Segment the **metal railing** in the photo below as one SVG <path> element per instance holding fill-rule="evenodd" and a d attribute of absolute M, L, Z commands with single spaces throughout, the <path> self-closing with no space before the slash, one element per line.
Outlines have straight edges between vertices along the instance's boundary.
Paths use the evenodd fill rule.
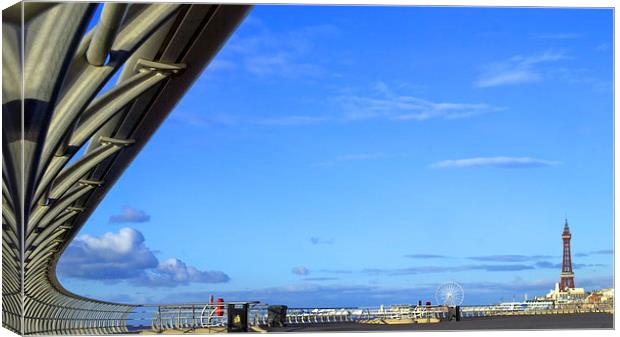
<path fill-rule="evenodd" d="M 269 317 L 268 310 L 269 304 L 256 302 L 222 302 L 171 304 L 145 304 L 135 306 L 133 311 L 127 315 L 127 326 L 129 331 L 149 330 L 160 332 L 167 330 L 188 331 L 207 328 L 207 332 L 224 332 L 228 325 L 228 313 L 229 305 L 237 306 L 248 305 L 247 320 L 249 326 L 267 326 Z M 346 322 L 371 323 L 384 323 L 391 320 L 405 320 L 418 321 L 422 319 L 448 320 L 456 318 L 456 309 L 444 305 L 433 306 L 394 305 L 396 306 L 327 308 L 288 308 L 285 323 L 293 325 L 339 323 Z M 533 303 L 529 305 L 484 305 L 459 307 L 460 318 L 470 318 L 515 315 L 534 315 L 597 312 L 609 312 L 613 310 L 613 304 L 552 305 L 554 303 Z"/>
<path fill-rule="evenodd" d="M 388 307 L 378 306 L 380 307 L 344 308 L 290 308 L 287 310 L 286 321 L 289 324 L 316 324 L 327 323 L 350 322 L 360 322 L 378 320 L 403 320 L 407 319 L 412 320 L 428 318 L 445 319 L 449 319 L 450 312 L 448 306 L 396 306 Z"/>
<path fill-rule="evenodd" d="M 127 318 L 127 326 L 129 331 L 151 330 L 155 332 L 161 332 L 167 330 L 189 331 L 200 329 L 222 331 L 228 326 L 228 309 L 231 304 L 237 306 L 248 304 L 248 326 L 268 326 L 268 304 L 257 302 L 211 302 L 209 303 L 170 304 L 148 304 L 136 305 Z M 314 324 L 348 322 L 361 322 L 375 320 L 394 320 L 428 318 L 444 319 L 449 318 L 449 311 L 447 306 L 402 306 L 400 307 L 332 308 L 288 308 L 285 322 L 289 324 Z"/>
<path fill-rule="evenodd" d="M 466 318 L 501 316 L 522 315 L 542 315 L 565 314 L 575 314 L 601 312 L 606 312 L 613 313 L 614 308 L 613 303 L 598 303 L 594 304 L 586 303 L 579 303 L 558 305 L 551 303 L 545 304 L 533 302 L 526 305 L 508 305 L 504 304 L 492 305 L 463 306 L 460 311 L 461 317 Z"/>
<path fill-rule="evenodd" d="M 269 322 L 268 303 L 253 302 L 222 302 L 171 304 L 150 304 L 136 305 L 132 311 L 127 316 L 127 327 L 129 331 L 151 330 L 155 332 L 161 332 L 167 330 L 190 331 L 198 329 L 207 329 L 207 331 L 224 331 L 228 325 L 228 314 L 229 304 L 236 307 L 248 305 L 247 318 L 248 326 L 267 326 Z M 394 305 L 396 306 L 327 308 L 288 308 L 285 320 L 286 324 L 295 325 L 351 322 L 366 323 L 384 323 L 391 320 L 405 320 L 418 321 L 422 319 L 448 320 L 456 318 L 456 309 L 444 305 L 433 306 Z M 459 307 L 460 318 L 470 318 L 515 315 L 535 315 L 598 312 L 613 312 L 613 303 L 599 304 L 562 305 L 558 306 L 551 303 L 533 303 L 525 306 L 509 305 L 484 305 Z"/>
<path fill-rule="evenodd" d="M 228 324 L 228 311 L 229 305 L 238 306 L 246 304 L 249 306 L 248 315 L 248 325 L 261 325 L 262 321 L 256 320 L 249 321 L 252 315 L 264 311 L 265 320 L 266 322 L 266 305 L 258 302 L 208 302 L 206 303 L 164 304 L 146 304 L 136 305 L 134 309 L 127 317 L 127 326 L 129 331 L 151 330 L 157 332 L 161 332 L 167 330 L 172 330 L 189 331 L 199 329 L 211 329 L 220 330 L 226 328 Z"/>

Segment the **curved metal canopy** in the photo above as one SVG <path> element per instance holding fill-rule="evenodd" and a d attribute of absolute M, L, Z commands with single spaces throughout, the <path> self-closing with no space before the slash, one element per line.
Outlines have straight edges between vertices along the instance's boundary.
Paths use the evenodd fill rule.
<path fill-rule="evenodd" d="M 57 280 L 55 269 L 59 257 L 111 187 L 249 11 L 250 7 L 244 5 L 109 3 L 104 5 L 97 25 L 89 31 L 85 31 L 99 3 L 40 3 L 22 2 L 3 11 L 3 86 L 3 131 L 2 276 L 3 326 L 21 334 L 94 334 L 127 332 L 127 316 L 134 306 L 90 299 L 68 292 Z M 103 93 L 102 89 L 117 71 L 121 74 L 115 86 Z"/>

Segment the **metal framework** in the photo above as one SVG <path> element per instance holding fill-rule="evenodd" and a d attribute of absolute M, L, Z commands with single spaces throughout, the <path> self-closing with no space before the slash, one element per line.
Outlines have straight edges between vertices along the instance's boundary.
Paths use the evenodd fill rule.
<path fill-rule="evenodd" d="M 566 219 L 564 229 L 562 234 L 563 246 L 563 253 L 562 268 L 560 280 L 560 289 L 564 290 L 568 288 L 575 288 L 574 278 L 574 274 L 572 268 L 572 264 L 570 246 L 571 235 L 568 224 Z"/>
<path fill-rule="evenodd" d="M 105 195 L 186 91 L 246 15 L 250 7 L 242 5 L 185 4 L 105 3 L 96 27 L 86 31 L 99 3 L 78 3 L 21 2 L 3 11 L 2 56 L 3 75 L 2 222 L 2 278 L 3 326 L 21 334 L 99 334 L 127 332 L 127 316 L 136 306 L 98 301 L 80 296 L 65 290 L 57 279 L 55 269 L 59 257 Z M 117 72 L 121 74 L 115 86 L 102 93 L 103 88 Z"/>

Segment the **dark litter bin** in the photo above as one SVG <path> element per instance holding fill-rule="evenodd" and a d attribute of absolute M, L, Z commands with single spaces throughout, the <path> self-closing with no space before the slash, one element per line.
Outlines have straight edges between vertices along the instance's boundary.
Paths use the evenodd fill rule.
<path fill-rule="evenodd" d="M 227 304 L 227 332 L 248 332 L 248 313 L 249 305 L 247 304 L 238 305 L 232 304 Z"/>
<path fill-rule="evenodd" d="M 448 320 L 451 321 L 460 321 L 460 314 L 461 316 L 460 306 L 456 306 L 454 307 L 449 307 L 448 312 Z"/>
<path fill-rule="evenodd" d="M 267 323 L 268 327 L 273 327 L 277 326 L 282 327 L 284 326 L 286 321 L 287 307 L 286 305 L 272 305 L 268 307 Z"/>

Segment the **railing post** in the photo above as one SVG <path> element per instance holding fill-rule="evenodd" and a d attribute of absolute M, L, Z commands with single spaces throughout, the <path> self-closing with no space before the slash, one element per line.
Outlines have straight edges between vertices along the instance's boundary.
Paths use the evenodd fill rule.
<path fill-rule="evenodd" d="M 159 323 L 158 328 L 159 332 L 163 331 L 162 321 L 161 310 L 161 306 L 158 306 L 158 317 Z"/>
<path fill-rule="evenodd" d="M 196 305 L 192 304 L 192 329 L 195 330 L 196 326 L 195 310 L 195 306 Z"/>

